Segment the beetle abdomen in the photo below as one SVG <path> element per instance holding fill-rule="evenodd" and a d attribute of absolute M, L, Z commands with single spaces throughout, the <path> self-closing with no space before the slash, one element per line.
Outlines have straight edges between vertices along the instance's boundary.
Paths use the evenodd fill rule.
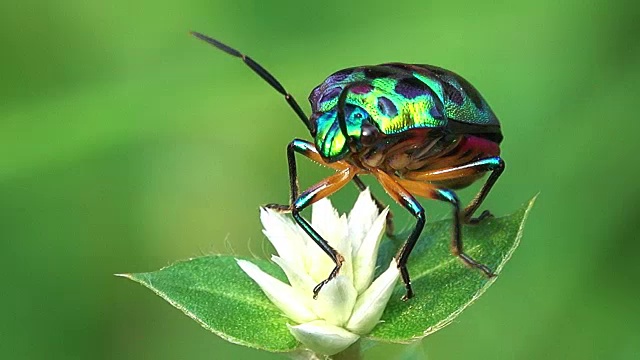
<path fill-rule="evenodd" d="M 449 119 L 451 119 L 472 124 L 485 125 L 499 125 L 497 118 L 492 110 L 477 89 L 461 76 L 451 71 L 433 65 L 429 65 L 394 63 L 384 64 L 391 67 L 403 70 L 410 73 L 415 77 L 429 86 L 437 95 L 443 103 L 445 110 L 445 116 Z"/>

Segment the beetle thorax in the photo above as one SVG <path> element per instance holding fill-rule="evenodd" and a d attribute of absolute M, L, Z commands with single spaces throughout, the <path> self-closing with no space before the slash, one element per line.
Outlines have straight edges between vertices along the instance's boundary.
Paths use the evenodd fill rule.
<path fill-rule="evenodd" d="M 358 142 L 352 141 L 349 146 L 349 150 L 343 160 L 367 172 L 378 168 L 388 173 L 395 173 L 399 175 L 425 168 L 429 163 L 432 156 L 457 140 L 450 137 L 442 136 L 441 132 L 433 129 L 413 129 L 400 134 L 388 135 L 378 133 L 374 136 L 360 138 L 368 141 Z M 364 128 L 363 133 L 367 133 L 368 129 Z"/>

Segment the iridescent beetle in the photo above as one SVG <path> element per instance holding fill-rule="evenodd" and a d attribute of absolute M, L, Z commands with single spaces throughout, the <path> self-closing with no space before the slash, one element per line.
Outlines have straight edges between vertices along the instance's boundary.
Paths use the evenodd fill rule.
<path fill-rule="evenodd" d="M 463 252 L 461 223 L 474 224 L 493 215 L 486 210 L 477 218 L 472 217 L 504 169 L 505 164 L 500 155 L 499 143 L 503 139 L 497 118 L 484 99 L 470 83 L 455 73 L 435 66 L 390 63 L 373 66 L 362 66 L 341 70 L 331 75 L 311 92 L 309 99 L 312 109 L 311 118 L 307 117 L 296 101 L 273 76 L 251 58 L 220 42 L 197 32 L 191 32 L 194 36 L 243 61 L 282 95 L 314 137 L 314 143 L 299 139 L 292 140 L 287 148 L 290 183 L 290 205 L 269 204 L 268 207 L 284 212 L 291 212 L 296 222 L 333 261 L 336 265 L 327 278 L 313 289 L 314 299 L 325 284 L 337 275 L 345 259 L 325 241 L 299 213 L 316 201 L 332 194 L 352 180 L 363 191 L 365 186 L 358 176 L 362 174 L 372 174 L 391 197 L 417 218 L 417 224 L 395 257 L 406 289 L 403 300 L 411 298 L 413 294 L 407 266 L 407 260 L 425 224 L 425 212 L 415 196 L 448 202 L 453 208 L 453 225 L 451 251 L 467 265 L 479 270 L 489 277 L 495 276 L 492 271 Z M 299 194 L 295 153 L 301 154 L 312 160 L 335 170 L 336 174 L 330 176 Z M 492 173 L 477 195 L 466 208 L 462 208 L 454 189 L 464 188 L 482 177 L 487 171 Z M 390 215 L 387 219 L 389 235 L 394 231 Z M 378 207 L 383 208 L 382 202 L 375 200 Z"/>

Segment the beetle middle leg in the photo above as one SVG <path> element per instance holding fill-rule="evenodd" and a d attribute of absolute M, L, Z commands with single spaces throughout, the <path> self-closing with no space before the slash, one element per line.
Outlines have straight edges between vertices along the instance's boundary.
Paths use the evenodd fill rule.
<path fill-rule="evenodd" d="M 376 169 L 373 173 L 386 191 L 395 201 L 411 212 L 416 218 L 417 222 L 415 227 L 401 248 L 396 256 L 397 265 L 403 282 L 405 286 L 406 292 L 402 299 L 406 301 L 414 296 L 411 284 L 410 276 L 407 267 L 408 258 L 416 243 L 424 227 L 426 220 L 425 211 L 418 201 L 402 186 L 395 181 L 392 177 L 381 170 Z"/>
<path fill-rule="evenodd" d="M 398 179 L 399 184 L 412 193 L 427 198 L 448 202 L 453 206 L 453 227 L 451 243 L 451 252 L 462 260 L 468 266 L 482 271 L 484 275 L 490 278 L 496 276 L 491 269 L 485 265 L 478 262 L 464 252 L 461 230 L 462 219 L 464 215 L 460 207 L 460 202 L 454 191 L 436 186 L 430 183 L 421 182 L 408 180 Z"/>

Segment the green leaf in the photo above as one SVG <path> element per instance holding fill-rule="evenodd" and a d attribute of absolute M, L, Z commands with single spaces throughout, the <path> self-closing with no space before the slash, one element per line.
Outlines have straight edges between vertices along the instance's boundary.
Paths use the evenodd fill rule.
<path fill-rule="evenodd" d="M 177 263 L 155 272 L 122 275 L 145 286 L 209 330 L 230 342 L 260 349 L 277 352 L 292 351 L 299 344 L 286 327 L 286 323 L 291 323 L 276 306 L 271 303 L 257 285 L 237 265 L 234 256 L 206 256 Z M 278 278 L 283 279 L 283 274 L 275 264 L 265 260 L 250 259 L 263 270 Z"/>
<path fill-rule="evenodd" d="M 397 287 L 381 319 L 382 323 L 377 326 L 368 337 L 372 339 L 388 342 L 406 343 L 436 332 L 453 321 L 462 311 L 486 291 L 489 286 L 500 276 L 488 279 L 479 271 L 467 267 L 450 252 L 451 230 L 451 220 L 428 223 L 409 259 L 408 268 L 411 276 L 415 297 L 406 302 L 399 300 L 405 290 L 403 286 Z M 504 217 L 488 219 L 476 226 L 464 226 L 463 237 L 466 253 L 478 261 L 487 265 L 498 275 L 520 242 L 526 218 L 536 198 L 534 198 L 513 214 Z M 394 255 L 393 243 L 387 242 L 381 248 L 380 259 L 387 259 Z"/>
<path fill-rule="evenodd" d="M 231 342 L 255 348 L 278 352 L 293 351 L 298 344 L 285 325 L 290 322 L 276 306 L 272 304 L 259 288 L 237 265 L 234 257 L 218 255 L 196 258 L 174 264 L 155 272 L 122 275 L 145 286 L 209 330 Z M 487 279 L 477 271 L 466 268 L 449 250 L 451 224 L 450 220 L 429 223 L 410 257 L 409 268 L 416 297 L 406 302 L 399 300 L 405 288 L 399 283 L 382 317 L 382 321 L 368 337 L 372 340 L 405 343 L 435 332 L 448 324 L 465 308 L 482 294 L 496 279 Z M 506 217 L 484 220 L 481 225 L 464 227 L 464 240 L 466 252 L 477 260 L 487 264 L 499 273 L 519 243 L 525 219 L 535 199 L 515 213 Z M 284 281 L 286 277 L 276 265 L 266 260 L 250 259 L 264 271 Z M 380 250 L 379 263 L 386 264 L 394 253 L 394 245 L 389 241 L 385 241 Z"/>

